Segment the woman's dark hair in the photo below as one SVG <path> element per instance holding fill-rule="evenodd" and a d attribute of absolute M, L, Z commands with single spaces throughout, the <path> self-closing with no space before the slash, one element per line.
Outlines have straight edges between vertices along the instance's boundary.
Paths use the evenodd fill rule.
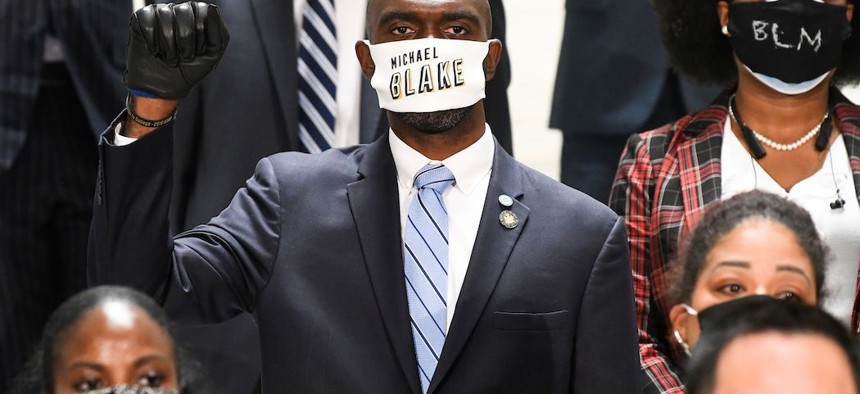
<path fill-rule="evenodd" d="M 661 35 L 672 63 L 681 71 L 699 83 L 724 86 L 737 80 L 737 69 L 733 59 L 733 51 L 728 39 L 721 32 L 717 11 L 717 5 L 720 0 L 652 0 L 653 6 L 658 15 Z M 855 11 L 851 23 L 853 35 L 843 43 L 842 58 L 835 75 L 833 83 L 837 85 L 848 85 L 860 82 L 860 19 Z M 856 4 L 856 0 L 848 0 L 849 3 Z"/>
<path fill-rule="evenodd" d="M 53 362 L 69 331 L 87 312 L 110 301 L 124 301 L 139 308 L 167 333 L 171 340 L 176 361 L 178 379 L 182 394 L 192 394 L 198 392 L 202 383 L 201 368 L 176 342 L 176 336 L 164 311 L 148 296 L 138 291 L 126 287 L 114 286 L 98 286 L 82 292 L 68 299 L 51 315 L 44 329 L 42 337 L 36 346 L 23 372 L 15 381 L 9 394 L 52 394 L 54 385 Z"/>
<path fill-rule="evenodd" d="M 855 340 L 840 322 L 819 308 L 799 303 L 786 302 L 765 297 L 757 297 L 757 299 L 740 299 L 721 304 L 718 311 L 711 311 L 721 314 L 710 319 L 715 324 L 707 328 L 703 326 L 702 333 L 688 365 L 685 385 L 689 394 L 711 394 L 715 388 L 718 362 L 723 352 L 734 340 L 746 336 L 771 332 L 789 335 L 818 335 L 834 342 L 847 356 L 854 379 L 854 384 L 860 393 L 860 358 Z"/>
<path fill-rule="evenodd" d="M 753 219 L 762 219 L 776 222 L 788 228 L 794 235 L 800 247 L 810 259 L 814 272 L 817 298 L 821 299 L 824 282 L 825 267 L 828 256 L 828 248 L 818 234 L 811 217 L 806 210 L 780 196 L 760 191 L 751 191 L 736 195 L 727 200 L 712 205 L 704 214 L 701 220 L 687 237 L 682 241 L 675 270 L 672 274 L 671 302 L 676 303 L 686 302 L 690 300 L 702 268 L 708 255 L 716 243 L 740 224 Z"/>

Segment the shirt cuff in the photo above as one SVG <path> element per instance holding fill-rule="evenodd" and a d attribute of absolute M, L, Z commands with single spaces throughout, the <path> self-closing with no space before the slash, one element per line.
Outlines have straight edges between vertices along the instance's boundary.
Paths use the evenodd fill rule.
<path fill-rule="evenodd" d="M 127 137 L 120 134 L 122 127 L 123 123 L 119 122 L 116 126 L 114 130 L 114 140 L 113 142 L 115 146 L 124 146 L 129 145 L 133 143 L 139 139 Z"/>

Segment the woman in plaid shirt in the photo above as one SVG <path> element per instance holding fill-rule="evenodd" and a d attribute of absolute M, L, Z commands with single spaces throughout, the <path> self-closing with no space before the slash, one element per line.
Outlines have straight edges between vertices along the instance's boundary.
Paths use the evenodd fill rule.
<path fill-rule="evenodd" d="M 857 333 L 856 298 L 860 291 L 856 282 L 860 256 L 860 110 L 833 87 L 860 82 L 860 18 L 852 18 L 856 0 L 653 0 L 661 25 L 664 42 L 676 67 L 700 82 L 729 86 L 710 106 L 661 128 L 631 136 L 623 153 L 610 198 L 610 206 L 627 221 L 639 334 L 639 348 L 646 393 L 685 393 L 675 358 L 679 347 L 670 338 L 666 274 L 671 265 L 682 233 L 697 223 L 705 206 L 748 189 L 761 189 L 782 195 L 807 209 L 836 257 L 827 272 L 834 285 L 830 312 L 849 320 Z"/>

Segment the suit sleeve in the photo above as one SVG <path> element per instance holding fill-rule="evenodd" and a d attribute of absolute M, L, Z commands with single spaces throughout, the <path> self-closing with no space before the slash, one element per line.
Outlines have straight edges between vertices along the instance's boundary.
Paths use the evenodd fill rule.
<path fill-rule="evenodd" d="M 94 215 L 90 235 L 88 277 L 90 285 L 112 284 L 129 286 L 145 292 L 162 302 L 170 297 L 171 315 L 180 320 L 192 322 L 216 322 L 228 319 L 243 311 L 253 311 L 258 295 L 266 285 L 279 247 L 280 211 L 278 186 L 271 163 L 266 158 L 259 163 L 254 175 L 236 195 L 228 208 L 206 225 L 199 226 L 174 238 L 170 234 L 168 220 L 172 181 L 172 131 L 169 127 L 157 130 L 131 145 L 120 147 L 112 146 L 105 137 L 101 140 L 99 172 Z M 112 135 L 111 128 L 105 136 Z"/>
<path fill-rule="evenodd" d="M 621 158 L 611 193 L 609 205 L 625 222 L 629 239 L 631 265 L 638 332 L 638 344 L 644 393 L 684 394 L 684 387 L 679 378 L 677 369 L 657 345 L 656 337 L 665 335 L 665 333 L 654 332 L 648 322 L 651 318 L 652 304 L 656 302 L 653 292 L 651 273 L 650 235 L 651 229 L 651 203 L 656 176 L 646 142 L 638 135 L 634 134 L 630 138 Z"/>
<path fill-rule="evenodd" d="M 581 305 L 575 340 L 574 381 L 572 392 L 579 393 L 587 393 L 628 394 L 640 391 L 640 383 L 636 339 L 635 312 L 629 263 L 627 239 L 623 221 L 619 218 L 613 226 L 592 269 Z"/>

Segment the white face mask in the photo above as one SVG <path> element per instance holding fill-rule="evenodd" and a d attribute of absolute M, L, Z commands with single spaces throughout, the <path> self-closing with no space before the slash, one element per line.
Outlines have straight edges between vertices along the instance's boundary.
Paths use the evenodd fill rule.
<path fill-rule="evenodd" d="M 375 65 L 375 70 L 371 82 L 378 95 L 380 108 L 399 113 L 425 113 L 469 107 L 485 97 L 485 77 L 483 63 L 488 53 L 489 42 L 483 42 L 463 40 L 426 38 L 422 39 L 397 41 L 373 45 L 366 41 Z"/>

